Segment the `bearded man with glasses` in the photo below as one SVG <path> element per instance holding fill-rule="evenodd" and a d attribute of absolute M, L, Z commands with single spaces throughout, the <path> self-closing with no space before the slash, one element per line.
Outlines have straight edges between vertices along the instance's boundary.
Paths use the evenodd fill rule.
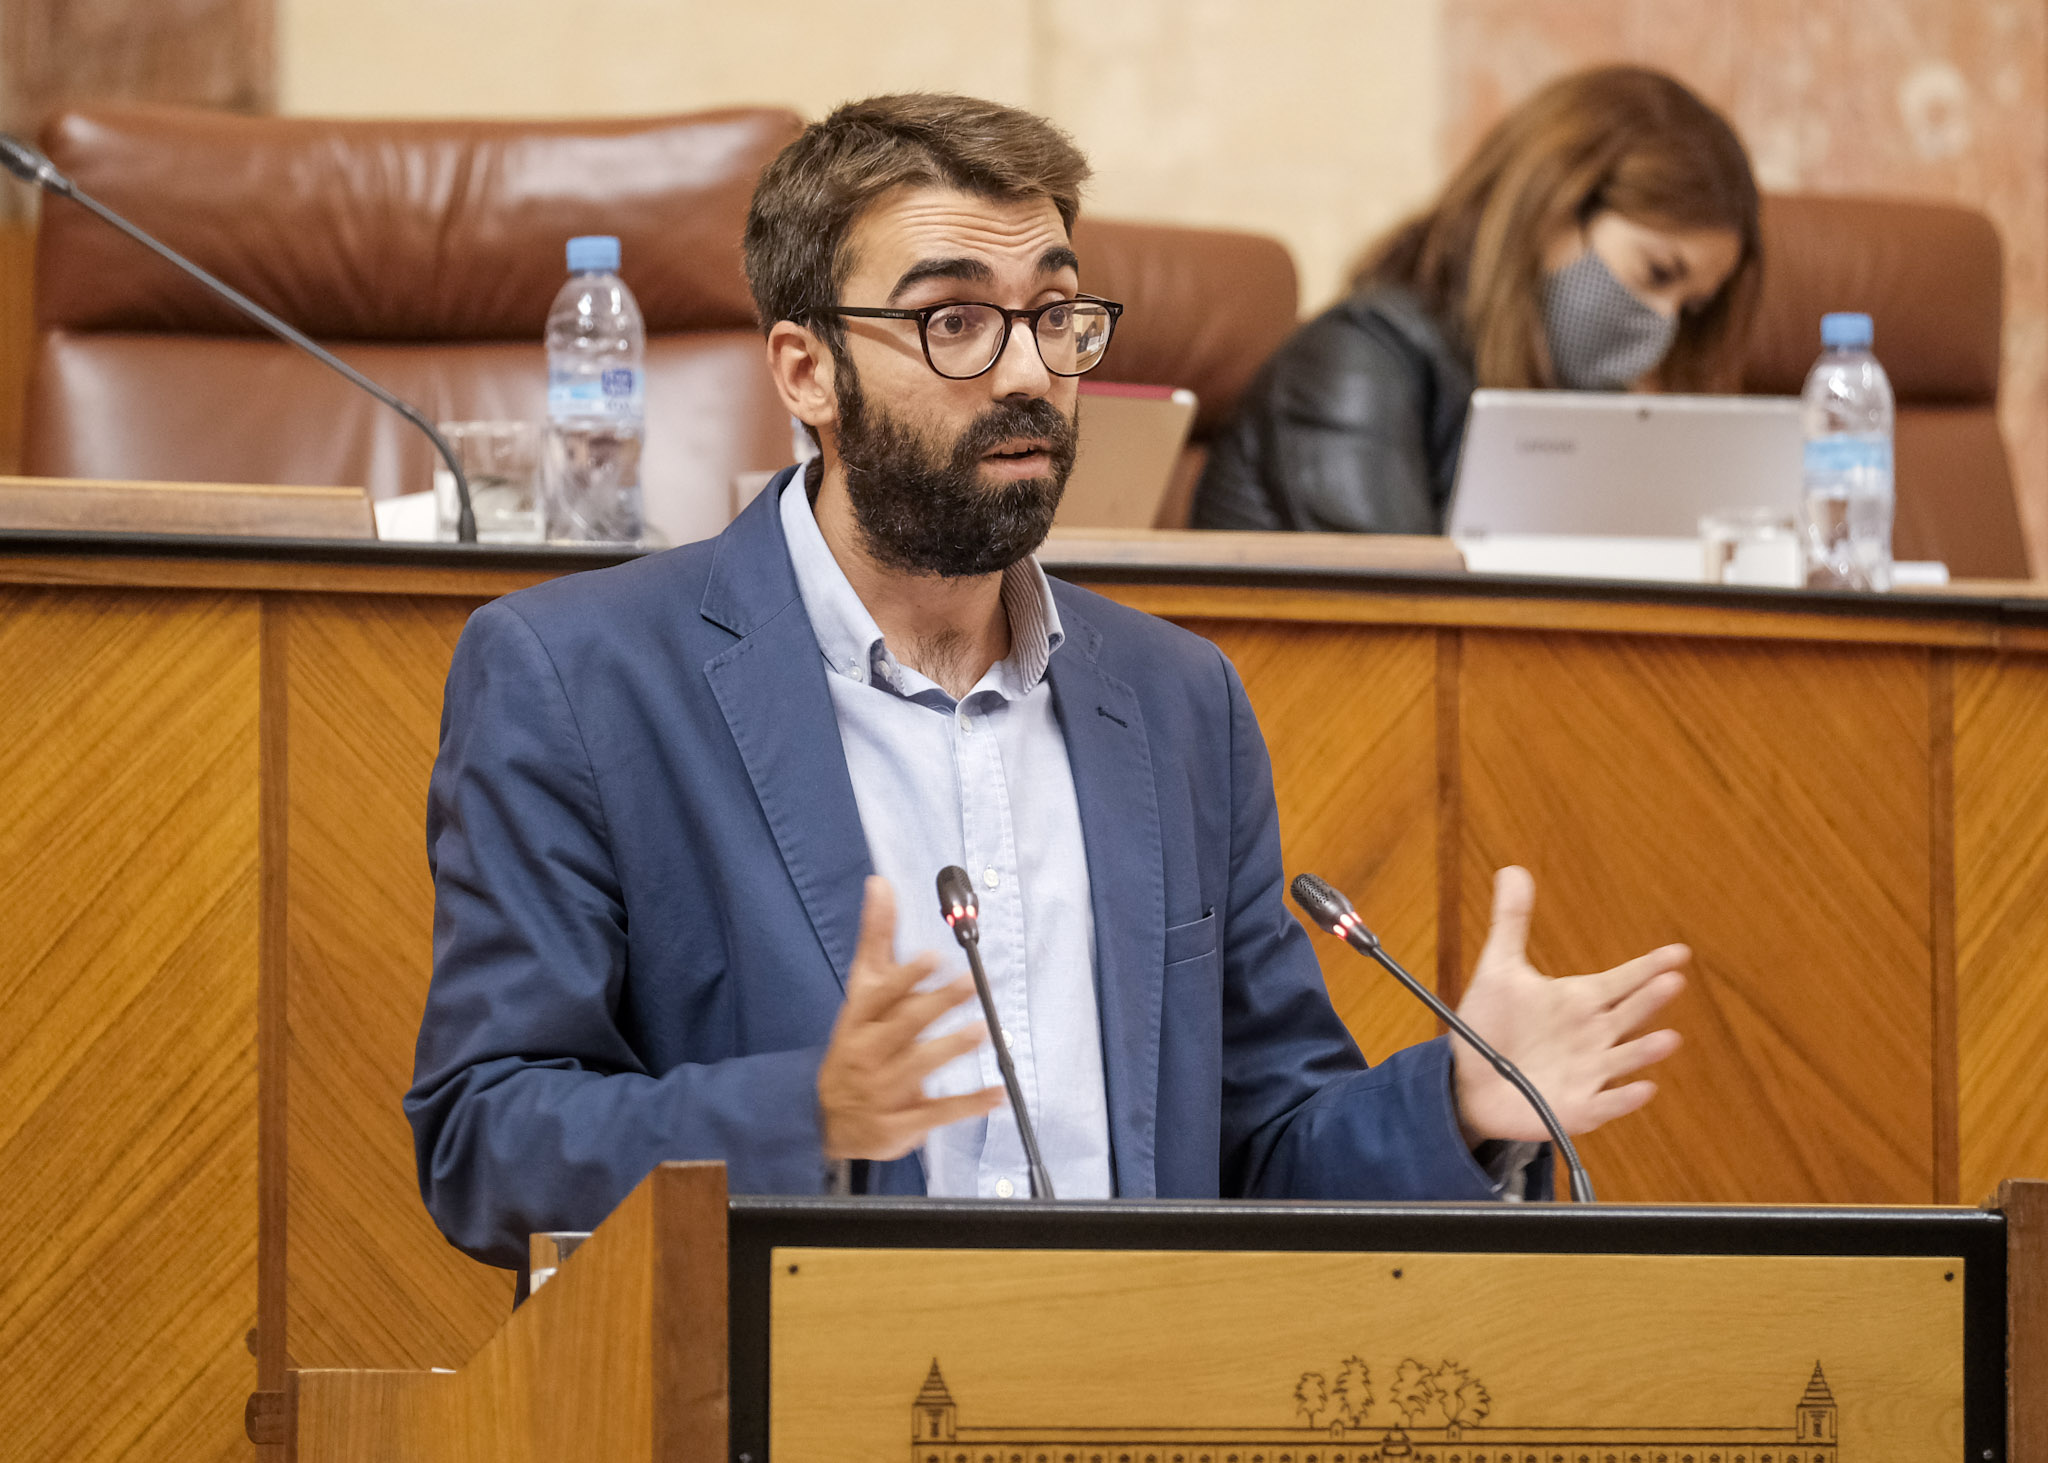
<path fill-rule="evenodd" d="M 1084 293 L 1070 233 L 1087 164 L 1043 118 L 969 98 L 913 94 L 850 104 L 809 129 L 763 173 L 744 251 L 778 393 L 821 448 L 806 470 L 788 469 L 717 539 L 509 595 L 473 616 L 454 657 L 427 822 L 436 887 L 436 960 L 408 1106 L 427 1205 L 451 1240 L 484 1261 L 519 1266 L 529 1231 L 592 1228 L 658 1161 L 721 1159 L 733 1191 L 1024 1196 L 1026 1161 L 969 982 L 926 952 L 949 944 L 931 881 L 948 864 L 970 871 L 995 1005 L 1060 1197 L 1485 1198 L 1546 1184 L 1537 1118 L 1482 1060 L 1439 1039 L 1369 1069 L 1331 1008 L 1307 935 L 1286 910 L 1270 764 L 1240 681 L 1215 645 L 1045 576 L 1035 562 L 1075 456 L 1077 377 L 1104 359 L 1122 307 Z M 1530 1073 L 1574 1132 L 1641 1106 L 1651 1084 L 1626 1079 L 1676 1046 L 1668 1031 L 1627 1039 L 1679 989 L 1679 946 L 1597 975 L 1547 981 L 1521 955 L 1533 891 L 1510 869 L 1462 1014 Z"/>

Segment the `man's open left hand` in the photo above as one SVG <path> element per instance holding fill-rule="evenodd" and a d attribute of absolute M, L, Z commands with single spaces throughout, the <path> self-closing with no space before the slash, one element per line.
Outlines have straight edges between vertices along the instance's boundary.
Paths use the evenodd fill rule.
<path fill-rule="evenodd" d="M 1535 886 L 1527 870 L 1508 866 L 1496 874 L 1491 930 L 1458 1012 L 1468 1025 L 1520 1068 L 1549 1103 L 1568 1134 L 1584 1133 L 1644 1106 L 1655 1095 L 1656 1085 L 1647 1079 L 1625 1080 L 1675 1052 L 1680 1034 L 1664 1028 L 1633 1036 L 1683 990 L 1690 951 L 1683 945 L 1667 945 L 1602 973 L 1552 979 L 1530 966 L 1525 951 Z M 1470 1046 L 1454 1037 L 1454 1087 L 1462 1126 L 1469 1143 L 1487 1139 L 1543 1141 L 1549 1136 L 1528 1102 Z"/>

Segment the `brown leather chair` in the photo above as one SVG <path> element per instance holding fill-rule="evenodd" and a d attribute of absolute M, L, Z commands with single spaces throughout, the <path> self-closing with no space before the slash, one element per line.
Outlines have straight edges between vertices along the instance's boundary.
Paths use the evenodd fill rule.
<path fill-rule="evenodd" d="M 643 471 L 650 521 L 677 541 L 722 527 L 732 475 L 789 461 L 789 425 L 770 389 L 738 249 L 755 176 L 801 125 L 787 110 L 747 109 L 628 121 L 520 122 L 334 121 L 246 117 L 177 108 L 105 108 L 59 116 L 43 133 L 46 151 L 79 185 L 320 340 L 435 419 L 542 418 L 545 404 L 544 318 L 565 276 L 564 241 L 577 233 L 615 233 L 648 329 L 648 432 Z M 377 498 L 427 487 L 432 450 L 410 425 L 315 362 L 262 334 L 175 271 L 73 204 L 52 199 L 43 211 L 37 254 L 38 347 L 26 416 L 25 472 L 49 476 L 366 485 Z"/>
<path fill-rule="evenodd" d="M 52 159 L 85 188 L 326 343 L 437 419 L 539 418 L 544 410 L 543 317 L 563 275 L 562 242 L 577 232 L 615 232 L 649 328 L 648 441 L 643 472 L 651 520 L 676 542 L 715 532 L 725 522 L 732 478 L 789 460 L 789 423 L 774 400 L 738 259 L 742 219 L 757 172 L 799 126 L 787 111 L 744 110 L 640 121 L 509 123 L 253 119 L 171 108 L 104 108 L 58 117 L 43 135 Z M 172 270 L 76 207 L 55 201 L 44 212 L 38 258 L 39 347 L 28 409 L 26 471 L 61 476 L 367 485 L 377 498 L 420 489 L 429 481 L 430 449 L 404 422 L 299 354 L 261 335 Z M 1222 423 L 1253 370 L 1293 327 L 1297 292 L 1292 259 L 1277 241 L 1245 234 L 1083 219 L 1076 236 L 1088 287 L 1129 305 L 1102 379 L 1192 387 L 1201 397 L 1196 444 Z M 1197 444 L 1182 475 L 1179 520 L 1200 461 Z"/>
<path fill-rule="evenodd" d="M 2027 567 L 2008 459 L 1997 421 L 2002 303 L 2001 243 L 1991 220 L 1975 210 L 1936 203 L 1780 194 L 1764 200 L 1764 295 L 1745 373 L 1747 391 L 1796 395 L 1820 349 L 1819 320 L 1829 310 L 1865 311 L 1874 319 L 1876 350 L 1897 396 L 1895 553 L 1902 559 L 1943 559 L 1957 578 L 2023 578 Z"/>
<path fill-rule="evenodd" d="M 1074 230 L 1084 289 L 1123 302 L 1127 307 L 1107 356 L 1090 379 L 1191 389 L 1199 402 L 1188 445 L 1154 525 L 1163 528 L 1187 528 L 1194 487 L 1206 456 L 1206 444 L 1230 418 L 1239 397 L 1263 363 L 1297 326 L 1298 279 L 1291 254 L 1277 239 L 1248 233 L 1092 219 L 1084 215 Z"/>

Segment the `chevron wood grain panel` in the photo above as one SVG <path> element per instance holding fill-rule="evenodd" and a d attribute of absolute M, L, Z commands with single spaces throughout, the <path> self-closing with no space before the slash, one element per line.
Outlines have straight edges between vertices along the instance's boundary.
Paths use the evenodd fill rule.
<path fill-rule="evenodd" d="M 235 595 L 0 589 L 0 1176 L 0 1231 L 10 1238 L 0 1277 L 0 1456 L 23 1460 L 246 1459 L 241 1407 L 256 1372 L 243 1338 L 256 1319 L 256 1074 L 259 634 L 254 601 Z"/>
<path fill-rule="evenodd" d="M 423 840 L 425 790 L 437 743 L 443 680 L 471 601 L 381 596 L 294 596 L 281 611 L 289 675 L 287 743 L 290 770 L 287 1108 L 289 1351 L 298 1367 L 459 1365 L 500 1325 L 512 1301 L 508 1273 L 475 1264 L 447 1245 L 429 1220 L 418 1194 L 410 1132 L 401 1109 L 431 965 L 432 892 Z"/>
<path fill-rule="evenodd" d="M 1929 1202 L 1933 1199 L 1928 655 L 1916 649 L 1468 632 L 1462 670 L 1463 938 L 1474 952 L 1485 930 L 1491 868 L 1514 861 L 1532 868 L 1539 888 L 1531 956 L 1553 975 L 1605 968 L 1668 940 L 1685 940 L 1697 952 L 1691 989 L 1673 1015 L 1688 1045 L 1660 1071 L 1661 1094 L 1646 1112 L 1594 1135 L 1583 1146 L 1603 1198 L 1669 1201 Z"/>
<path fill-rule="evenodd" d="M 1958 656 L 1955 669 L 1955 819 L 1957 1042 L 1960 1197 L 1967 1201 L 1985 1197 L 2004 1176 L 2048 1176 L 2048 1101 L 2043 1100 L 2048 1054 L 2048 663 L 2036 657 Z"/>
<path fill-rule="evenodd" d="M 1425 983 L 1437 979 L 1437 726 L 1435 710 L 1437 631 L 1192 619 L 1185 626 L 1215 641 L 1231 657 L 1243 680 L 1273 759 L 1286 873 L 1317 872 L 1348 894 L 1391 950 Z M 1435 1034 L 1434 1018 L 1392 980 L 1331 938 L 1313 935 L 1333 1004 L 1370 1061 Z"/>

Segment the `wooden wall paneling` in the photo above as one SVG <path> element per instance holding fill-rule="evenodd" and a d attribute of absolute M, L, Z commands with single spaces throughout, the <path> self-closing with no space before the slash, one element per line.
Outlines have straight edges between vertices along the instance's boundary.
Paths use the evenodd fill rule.
<path fill-rule="evenodd" d="M 2048 752 L 2048 661 L 2037 656 L 1959 655 L 1955 665 L 1955 764 L 1956 1010 L 1960 1193 L 1984 1195 L 2005 1177 L 2048 1177 L 2048 1103 L 2043 1097 L 2048 1041 Z"/>
<path fill-rule="evenodd" d="M 509 1273 L 476 1264 L 452 1249 L 433 1227 L 418 1194 L 410 1132 L 401 1109 L 431 967 L 432 892 L 422 834 L 427 779 L 435 755 L 445 669 L 473 601 L 371 596 L 288 596 L 279 601 L 287 632 L 290 906 L 287 946 L 288 1345 L 294 1366 L 418 1367 L 462 1364 L 502 1321 L 512 1302 Z"/>
<path fill-rule="evenodd" d="M 1461 897 L 1464 830 L 1463 819 L 1460 698 L 1462 670 L 1462 633 L 1453 629 L 1438 630 L 1435 698 L 1437 757 L 1437 893 L 1438 993 L 1455 1008 L 1468 976 L 1462 932 Z"/>
<path fill-rule="evenodd" d="M 287 1441 L 278 1435 L 290 1362 L 287 1346 L 287 1287 L 288 1195 L 286 1180 L 287 961 L 289 929 L 288 641 L 286 619 L 275 596 L 259 596 L 261 670 L 259 769 L 259 984 L 256 1038 L 258 1073 L 258 1314 L 253 1349 L 257 1364 L 256 1388 L 245 1411 L 245 1433 L 256 1446 L 257 1463 L 288 1463 Z"/>
<path fill-rule="evenodd" d="M 1696 951 L 1691 988 L 1672 1014 L 1688 1044 L 1659 1071 L 1660 1095 L 1647 1111 L 1591 1136 L 1581 1145 L 1604 1198 L 1660 1201 L 1929 1202 L 1933 1196 L 1928 667 L 1924 650 L 1467 632 L 1462 653 L 1461 730 L 1466 841 L 1462 936 L 1474 952 L 1485 934 L 1492 867 L 1519 861 L 1538 879 L 1531 958 L 1553 975 L 1605 968 L 1674 938 Z"/>
<path fill-rule="evenodd" d="M 1959 1189 L 1955 955 L 1955 879 L 1953 825 L 1954 761 L 1954 658 L 1950 652 L 1937 650 L 1929 653 L 1929 810 L 1930 851 L 1929 888 L 1931 976 L 1932 1144 L 1932 1190 L 1935 1203 L 1957 1204 Z"/>
<path fill-rule="evenodd" d="M 0 1388 L 0 1452 L 13 1459 L 246 1459 L 240 1415 L 256 1369 L 244 1342 L 257 1306 L 256 1124 L 258 633 L 256 607 L 245 596 L 0 589 L 0 1084 L 0 1232 L 9 1236 L 8 1263 L 0 1268 L 0 1357 L 7 1358 L 7 1384 Z"/>
<path fill-rule="evenodd" d="M 1436 631 L 1417 629 L 1201 620 L 1184 622 L 1222 647 L 1239 671 L 1273 758 L 1286 873 L 1316 872 L 1347 893 L 1393 954 L 1426 983 L 1437 979 L 1437 854 Z M 1312 933 L 1333 1003 L 1370 1061 L 1435 1034 L 1434 1019 L 1389 977 L 1328 936 Z"/>

